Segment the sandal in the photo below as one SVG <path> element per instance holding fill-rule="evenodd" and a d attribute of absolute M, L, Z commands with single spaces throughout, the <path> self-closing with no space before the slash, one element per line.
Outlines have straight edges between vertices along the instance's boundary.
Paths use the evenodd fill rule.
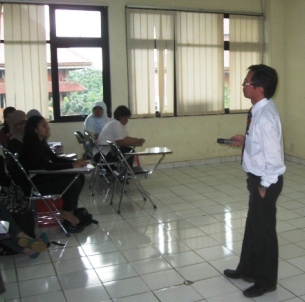
<path fill-rule="evenodd" d="M 39 253 L 44 251 L 47 249 L 47 245 L 44 241 L 30 238 L 20 238 L 18 241 L 19 246 L 20 246 L 24 248 L 28 248 L 34 251 Z"/>

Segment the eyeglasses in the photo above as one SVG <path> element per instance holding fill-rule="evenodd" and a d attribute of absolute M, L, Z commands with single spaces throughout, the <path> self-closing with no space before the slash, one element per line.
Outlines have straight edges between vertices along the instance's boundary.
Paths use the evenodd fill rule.
<path fill-rule="evenodd" d="M 245 79 L 242 84 L 242 86 L 257 86 L 257 84 L 253 83 L 246 82 L 246 79 Z"/>

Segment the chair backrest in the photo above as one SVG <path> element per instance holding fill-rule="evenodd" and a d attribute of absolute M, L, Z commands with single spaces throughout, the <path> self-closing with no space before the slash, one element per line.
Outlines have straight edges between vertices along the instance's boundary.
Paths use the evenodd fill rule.
<path fill-rule="evenodd" d="M 86 153 L 88 153 L 92 158 L 94 154 L 94 148 L 96 148 L 96 145 L 94 141 L 91 136 L 86 136 L 86 138 L 84 140 L 84 146 Z"/>
<path fill-rule="evenodd" d="M 18 155 L 17 154 L 15 155 L 8 150 L 2 146 L 1 146 L 6 159 L 6 165 L 8 172 L 12 179 L 15 185 L 20 186 L 26 196 L 30 196 L 30 195 L 32 188 L 36 191 L 36 188 L 28 174 L 18 159 Z"/>
<path fill-rule="evenodd" d="M 83 144 L 84 139 L 84 135 L 79 131 L 75 131 L 74 134 L 75 135 L 77 140 L 79 144 Z"/>
<path fill-rule="evenodd" d="M 124 155 L 118 146 L 113 142 L 107 140 L 108 145 L 109 143 L 110 151 L 113 157 L 117 158 L 118 162 L 120 165 L 120 166 L 125 168 L 131 172 L 129 173 L 133 173 L 132 169 L 128 163 Z"/>
<path fill-rule="evenodd" d="M 88 138 L 92 138 L 93 140 L 93 138 L 90 134 L 89 132 L 85 131 L 84 132 L 84 139 L 87 140 Z"/>

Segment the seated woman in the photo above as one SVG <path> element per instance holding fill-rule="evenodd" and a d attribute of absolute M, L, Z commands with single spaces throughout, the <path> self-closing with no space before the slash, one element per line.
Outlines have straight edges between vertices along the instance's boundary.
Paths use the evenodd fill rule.
<path fill-rule="evenodd" d="M 46 233 L 42 233 L 38 239 L 34 239 L 30 237 L 23 232 L 21 230 L 15 222 L 9 211 L 5 207 L 4 205 L 0 203 L 0 220 L 9 222 L 9 238 L 0 240 L 1 245 L 5 246 L 17 253 L 24 253 L 32 258 L 37 258 L 41 252 L 45 251 L 48 247 L 49 243 L 48 237 Z"/>
<path fill-rule="evenodd" d="M 142 146 L 146 140 L 142 138 L 129 137 L 127 129 L 127 126 L 126 126 L 131 115 L 131 111 L 125 106 L 121 105 L 116 108 L 114 112 L 114 119 L 108 122 L 104 127 L 100 133 L 98 137 L 97 142 L 101 147 L 101 151 L 105 156 L 105 158 L 108 162 L 117 160 L 112 155 L 110 151 L 110 147 L 108 146 L 107 141 L 115 142 L 119 146 L 122 153 L 127 153 L 132 150 L 131 146 Z M 134 157 L 130 156 L 127 160 L 130 166 L 133 167 L 133 161 Z M 98 161 L 101 154 L 97 153 L 94 157 L 94 160 Z"/>
<path fill-rule="evenodd" d="M 19 158 L 21 163 L 27 171 L 32 170 L 58 170 L 82 167 L 87 165 L 87 162 L 83 159 L 74 160 L 57 156 L 50 148 L 47 143 L 47 139 L 50 135 L 50 129 L 48 124 L 42 116 L 33 116 L 28 119 L 26 123 L 23 141 L 23 146 Z M 84 228 L 79 219 L 74 214 L 74 212 L 77 208 L 79 195 L 84 183 L 84 175 L 81 174 L 79 177 L 69 188 L 63 195 L 63 204 L 61 213 L 61 217 L 64 221 L 63 224 L 69 232 L 74 233 L 81 232 Z M 32 179 L 35 184 L 42 194 L 57 194 L 62 193 L 75 176 L 75 174 L 46 174 L 44 175 L 35 175 Z"/>
<path fill-rule="evenodd" d="M 25 112 L 24 112 L 20 110 L 16 110 L 11 114 L 9 122 L 10 134 L 9 141 L 8 139 L 7 145 L 7 149 L 14 154 L 17 153 L 19 154 L 21 150 L 23 142 L 24 131 L 25 125 L 27 118 Z"/>
<path fill-rule="evenodd" d="M 84 131 L 86 131 L 95 139 L 97 139 L 99 134 L 100 133 L 102 129 L 109 120 L 108 116 L 107 115 L 107 107 L 105 103 L 103 102 L 98 101 L 93 104 L 92 109 L 92 113 L 88 115 L 84 122 Z"/>

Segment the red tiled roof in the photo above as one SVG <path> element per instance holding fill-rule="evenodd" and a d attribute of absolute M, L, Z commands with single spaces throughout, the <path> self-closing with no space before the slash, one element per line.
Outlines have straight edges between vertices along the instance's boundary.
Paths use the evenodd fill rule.
<path fill-rule="evenodd" d="M 87 88 L 80 84 L 75 82 L 59 82 L 60 93 L 61 92 L 75 92 L 86 91 L 87 89 Z M 5 83 L 1 82 L 0 83 L 0 94 L 5 94 L 6 92 L 6 90 Z M 48 93 L 51 93 L 52 91 L 52 83 L 50 82 L 48 82 Z"/>

